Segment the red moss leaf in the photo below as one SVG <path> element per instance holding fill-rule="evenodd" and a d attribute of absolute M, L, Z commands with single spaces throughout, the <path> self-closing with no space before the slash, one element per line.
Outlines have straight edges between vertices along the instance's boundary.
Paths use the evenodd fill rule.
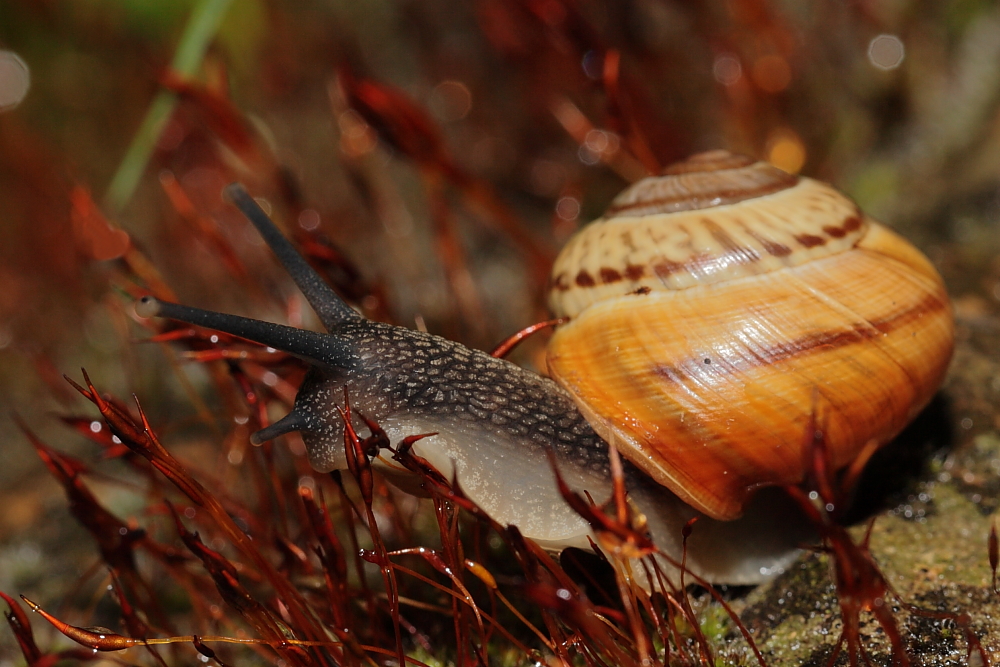
<path fill-rule="evenodd" d="M 338 81 L 349 103 L 378 133 L 385 142 L 411 159 L 421 164 L 430 165 L 443 172 L 454 182 L 466 183 L 468 179 L 455 166 L 446 148 L 442 137 L 436 125 L 425 111 L 402 92 L 390 86 L 369 79 L 357 78 L 347 67 L 342 67 L 338 73 Z"/>
<path fill-rule="evenodd" d="M 6 601 L 10 609 L 5 615 L 26 661 L 28 665 L 34 666 L 39 664 L 43 657 L 42 653 L 35 643 L 31 626 L 27 615 L 18 603 L 13 598 L 0 591 L 0 596 Z"/>
<path fill-rule="evenodd" d="M 168 504 L 180 536 L 185 545 L 199 558 L 212 578 L 220 595 L 229 606 L 236 611 L 255 629 L 258 634 L 287 654 L 293 654 L 303 664 L 311 664 L 312 660 L 303 648 L 287 644 L 286 640 L 291 639 L 291 630 L 286 630 L 282 622 L 264 605 L 255 599 L 240 581 L 237 567 L 220 553 L 205 545 L 198 534 L 188 531 L 172 506 Z"/>
<path fill-rule="evenodd" d="M 310 525 L 320 544 L 317 552 L 322 564 L 333 615 L 335 627 L 349 627 L 350 607 L 347 586 L 347 564 L 343 548 L 336 534 L 325 506 L 317 503 L 312 491 L 306 487 L 299 487 L 299 494 L 305 508 Z"/>
<path fill-rule="evenodd" d="M 110 574 L 112 582 L 111 589 L 118 601 L 125 627 L 131 636 L 145 638 L 150 635 L 150 628 L 133 606 L 126 595 L 115 571 L 111 570 Z M 166 663 L 154 647 L 145 643 L 144 647 L 157 663 L 163 667 L 167 667 Z"/>
<path fill-rule="evenodd" d="M 167 71 L 161 81 L 163 86 L 177 94 L 181 101 L 196 112 L 209 131 L 213 133 L 251 167 L 261 166 L 263 158 L 254 141 L 254 135 L 242 112 L 237 108 L 219 91 L 211 90 L 197 83 L 183 78 L 175 72 Z"/>
<path fill-rule="evenodd" d="M 79 478 L 79 474 L 87 470 L 83 464 L 52 449 L 39 439 L 18 419 L 19 425 L 45 465 L 63 487 L 69 501 L 71 513 L 91 534 L 97 543 L 103 559 L 111 567 L 129 573 L 129 577 L 138 577 L 133 554 L 136 543 L 146 539 L 145 531 L 134 529 L 102 506 Z"/>
<path fill-rule="evenodd" d="M 245 267 L 230 245 L 221 234 L 218 226 L 212 220 L 201 214 L 174 175 L 168 170 L 160 173 L 159 181 L 174 209 L 189 227 L 237 279 L 244 280 L 249 276 Z"/>
<path fill-rule="evenodd" d="M 84 372 L 87 384 L 85 388 L 66 378 L 83 395 L 94 403 L 114 433 L 133 451 L 143 456 L 198 507 L 203 508 L 237 548 L 264 576 L 275 589 L 277 597 L 283 601 L 290 613 L 297 631 L 305 634 L 308 639 L 318 640 L 326 636 L 315 617 L 308 612 L 309 606 L 289 580 L 275 569 L 250 539 L 236 524 L 219 501 L 196 480 L 188 474 L 184 468 L 159 442 L 139 406 L 139 424 L 129 415 L 101 396 Z M 307 664 L 298 647 L 286 646 L 284 655 L 297 664 Z M 224 571 L 222 575 L 228 584 L 229 580 Z"/>
<path fill-rule="evenodd" d="M 645 525 L 636 522 L 625 501 L 624 485 L 620 474 L 616 476 L 615 493 L 609 503 L 614 505 L 613 508 L 597 506 L 578 493 L 570 489 L 562 477 L 556 462 L 554 452 L 549 450 L 548 454 L 559 492 L 572 509 L 590 524 L 601 546 L 623 558 L 640 558 L 657 550 L 645 529 Z"/>
<path fill-rule="evenodd" d="M 97 651 L 118 651 L 144 644 L 146 640 L 127 637 L 102 628 L 83 628 L 67 624 L 48 613 L 38 605 L 22 595 L 22 600 L 35 612 L 39 614 L 65 636 L 82 645 Z"/>
<path fill-rule="evenodd" d="M 123 230 L 114 226 L 104 217 L 93 200 L 88 190 L 80 186 L 75 186 L 70 193 L 72 228 L 78 247 L 84 255 L 91 259 L 101 261 L 116 259 L 123 256 L 130 247 L 131 243 L 128 234 Z"/>

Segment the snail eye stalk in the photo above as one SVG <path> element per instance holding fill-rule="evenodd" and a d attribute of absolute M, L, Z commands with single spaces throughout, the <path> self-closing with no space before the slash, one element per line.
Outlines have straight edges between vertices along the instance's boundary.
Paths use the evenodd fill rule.
<path fill-rule="evenodd" d="M 356 320 L 361 317 L 343 301 L 284 236 L 274 223 L 251 196 L 241 183 L 232 183 L 224 189 L 224 197 L 240 210 L 243 214 L 255 227 L 302 292 L 327 330 L 332 331 L 345 322 Z"/>
<path fill-rule="evenodd" d="M 339 368 L 354 368 L 357 362 L 354 347 L 351 343 L 333 334 L 325 334 L 233 315 L 225 314 L 158 300 L 147 295 L 136 303 L 136 313 L 142 317 L 162 317 L 219 331 L 283 351 L 320 366 Z"/>

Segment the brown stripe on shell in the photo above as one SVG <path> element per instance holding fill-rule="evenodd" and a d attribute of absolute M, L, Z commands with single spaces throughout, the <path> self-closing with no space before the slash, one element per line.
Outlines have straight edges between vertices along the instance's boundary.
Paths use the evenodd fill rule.
<path fill-rule="evenodd" d="M 614 269 L 609 267 L 603 267 L 599 269 L 599 275 L 602 283 L 607 284 L 617 282 L 622 280 L 622 276 L 621 273 Z"/>
<path fill-rule="evenodd" d="M 691 261 L 682 263 L 664 259 L 660 259 L 652 268 L 654 275 L 662 280 L 664 280 L 673 274 L 682 271 L 689 270 L 688 266 Z"/>
<path fill-rule="evenodd" d="M 554 282 L 549 299 L 555 314 L 572 316 L 602 299 L 616 297 L 644 283 L 654 290 L 675 290 L 752 275 L 759 275 L 848 250 L 862 240 L 869 225 L 855 204 L 827 185 L 802 177 L 795 186 L 762 198 L 712 210 L 686 211 L 670 214 L 599 220 L 583 229 L 569 241 L 554 265 L 553 276 L 566 276 Z M 583 283 L 575 280 L 580 271 Z"/>
<path fill-rule="evenodd" d="M 791 254 L 792 249 L 786 245 L 765 236 L 759 232 L 745 219 L 737 219 L 735 222 L 743 232 L 760 244 L 767 253 L 774 257 L 786 257 Z"/>
<path fill-rule="evenodd" d="M 628 217 L 704 209 L 734 203 L 769 194 L 794 186 L 799 178 L 764 162 L 753 162 L 748 158 L 723 151 L 713 151 L 695 156 L 686 161 L 667 168 L 664 172 L 665 176 L 646 178 L 631 186 L 615 198 L 605 214 L 605 218 Z"/>
<path fill-rule="evenodd" d="M 762 245 L 766 252 L 775 257 L 786 257 L 791 254 L 792 250 L 788 246 L 770 239 L 750 229 L 745 227 L 745 232 Z"/>
<path fill-rule="evenodd" d="M 881 319 L 870 321 L 871 325 L 883 335 L 891 334 L 894 330 L 918 320 L 927 315 L 950 309 L 946 294 L 942 300 L 937 294 L 927 294 L 923 299 L 912 307 L 901 313 Z"/>
<path fill-rule="evenodd" d="M 636 281 L 642 278 L 645 274 L 645 268 L 644 266 L 628 264 L 624 269 L 626 278 L 633 281 Z"/>
<path fill-rule="evenodd" d="M 794 237 L 799 244 L 806 248 L 810 248 L 824 245 L 827 241 L 821 237 L 809 234 L 801 234 Z"/>
<path fill-rule="evenodd" d="M 852 231 L 856 231 L 861 226 L 862 222 L 859 211 L 858 215 L 847 218 L 840 226 L 823 226 L 823 232 L 834 238 L 842 238 Z"/>
<path fill-rule="evenodd" d="M 886 318 L 867 322 L 867 326 L 856 326 L 848 331 L 824 332 L 804 336 L 783 344 L 769 347 L 754 355 L 756 363 L 751 365 L 762 366 L 781 362 L 816 352 L 828 352 L 835 349 L 880 338 L 931 314 L 938 313 L 949 308 L 946 301 L 933 294 L 928 294 L 911 308 Z M 684 369 L 704 363 L 704 354 L 675 364 L 654 366 L 651 370 L 658 375 L 671 379 L 686 376 Z"/>
<path fill-rule="evenodd" d="M 661 258 L 652 267 L 652 275 L 662 280 L 678 273 L 702 274 L 720 263 L 749 264 L 760 260 L 761 256 L 757 250 L 742 245 L 707 216 L 700 221 L 716 241 L 726 252 L 720 255 L 697 254 L 681 262 Z M 600 267 L 597 279 L 585 270 L 579 272 L 574 281 L 579 287 L 593 287 L 599 284 L 611 284 L 625 280 L 636 282 L 647 276 L 646 266 L 629 264 L 621 271 L 612 267 Z M 759 243 L 768 254 L 781 258 L 786 257 L 794 251 L 786 245 L 773 241 L 753 230 L 747 225 L 741 225 L 742 231 Z M 832 238 L 842 238 L 848 233 L 856 230 L 863 224 L 860 218 L 851 216 L 838 226 L 826 226 L 823 230 Z M 819 236 L 804 234 L 794 237 L 797 242 L 807 248 L 825 245 L 827 241 Z M 561 273 L 554 280 L 551 289 L 562 292 L 570 290 L 572 285 L 567 284 L 565 273 Z"/>
<path fill-rule="evenodd" d="M 744 264 L 755 262 L 760 259 L 759 253 L 752 248 L 748 248 L 734 239 L 723 229 L 710 218 L 704 217 L 702 222 L 713 238 L 721 247 L 725 249 L 727 259 L 734 259 L 738 262 Z"/>

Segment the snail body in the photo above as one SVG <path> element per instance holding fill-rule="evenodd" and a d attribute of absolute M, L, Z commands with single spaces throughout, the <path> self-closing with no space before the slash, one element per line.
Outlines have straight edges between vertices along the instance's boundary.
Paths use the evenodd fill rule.
<path fill-rule="evenodd" d="M 555 334 L 549 355 L 550 367 L 563 386 L 510 363 L 437 336 L 364 319 L 340 300 L 279 232 L 241 186 L 230 186 L 226 194 L 253 222 L 310 302 L 329 333 L 324 334 L 142 298 L 136 309 L 142 317 L 161 316 L 219 330 L 289 352 L 307 361 L 310 367 L 290 414 L 251 436 L 256 444 L 292 431 L 301 431 L 312 467 L 319 471 L 347 468 L 342 420 L 337 410 L 347 390 L 353 409 L 380 424 L 393 443 L 416 434 L 437 433 L 416 442 L 412 450 L 449 478 L 455 477 L 465 494 L 497 522 L 517 525 L 523 534 L 550 548 L 589 547 L 591 527 L 567 505 L 558 489 L 548 457 L 550 450 L 567 485 L 603 504 L 612 494 L 607 437 L 631 460 L 622 462 L 630 500 L 645 517 L 653 540 L 662 551 L 680 559 L 682 526 L 694 516 L 702 517 L 688 544 L 687 565 L 693 572 L 712 582 L 740 584 L 756 583 L 785 566 L 811 532 L 809 524 L 775 488 L 750 494 L 745 487 L 797 482 L 803 477 L 801 442 L 808 423 L 792 423 L 798 437 L 793 443 L 775 439 L 778 454 L 754 450 L 742 457 L 762 466 L 776 460 L 777 472 L 755 477 L 736 464 L 711 462 L 700 468 L 688 458 L 673 470 L 663 462 L 663 438 L 636 438 L 633 433 L 673 434 L 657 412 L 703 427 L 712 417 L 696 420 L 688 416 L 689 405 L 671 411 L 663 407 L 663 391 L 655 390 L 652 404 L 642 401 L 642 382 L 633 377 L 617 384 L 607 375 L 615 366 L 584 360 L 601 375 L 592 382 L 568 365 L 581 341 L 599 356 L 633 359 L 625 351 L 650 345 L 626 343 L 626 333 L 651 329 L 656 340 L 660 324 L 672 324 L 681 341 L 693 339 L 699 363 L 715 358 L 723 376 L 740 370 L 718 345 L 712 347 L 676 323 L 677 316 L 655 316 L 645 309 L 665 297 L 652 291 L 664 276 L 642 269 L 630 255 L 618 273 L 632 282 L 611 279 L 609 254 L 598 255 L 597 280 L 586 280 L 588 263 L 570 271 L 560 259 L 556 264 L 553 297 L 557 310 L 575 300 L 572 323 Z M 775 283 L 774 273 L 826 259 L 776 254 L 778 271 L 756 271 L 746 250 L 741 275 L 703 284 L 693 281 L 681 290 L 687 299 L 718 284 L 743 280 Z M 689 276 L 718 276 L 734 252 L 735 238 L 721 235 L 706 232 L 731 254 L 722 260 L 703 259 L 694 240 L 689 243 L 697 260 L 687 263 Z M 918 266 L 924 278 L 897 279 L 897 283 L 933 283 L 934 272 L 918 252 L 907 246 L 888 254 L 898 263 Z M 897 238 L 883 230 L 870 239 L 872 223 L 858 221 L 865 235 L 830 234 L 847 253 L 863 239 L 877 248 Z M 905 412 L 909 417 L 927 401 L 942 371 L 932 370 L 919 377 Z M 372 463 L 407 489 L 413 481 L 396 463 L 379 456 Z M 707 470 L 739 483 L 695 482 L 692 492 L 674 485 Z M 577 287 L 596 287 L 614 300 L 630 301 L 624 309 L 576 292 Z M 600 315 L 621 310 L 628 315 L 606 332 L 596 329 Z M 895 416 L 889 425 L 874 429 L 872 437 L 889 438 L 904 422 Z M 723 431 L 740 435 L 740 408 L 725 418 Z M 737 499 L 714 505 L 701 486 Z M 653 370 L 670 377 L 660 351 L 655 349 Z M 762 285 L 753 284 L 736 298 L 761 297 Z M 757 401 L 779 414 L 782 403 L 766 396 Z M 630 362 L 626 372 L 649 370 L 649 362 Z M 706 440 L 702 449 L 723 449 L 726 440 Z M 621 390 L 628 400 L 610 399 L 604 389 Z M 801 386 L 774 394 L 797 399 Z M 764 178 L 771 194 L 787 188 L 793 176 L 778 188 Z M 813 384 L 839 389 L 821 374 Z M 720 322 L 728 318 L 721 306 L 711 315 Z M 654 417 L 648 428 L 636 423 L 649 413 Z M 686 369 L 681 362 L 672 373 L 679 378 Z M 760 310 L 776 307 L 758 299 Z M 789 353 L 793 370 L 801 360 Z M 835 455 L 838 466 L 851 456 Z M 775 239 L 763 235 L 762 249 Z M 671 260 L 661 252 L 651 259 Z M 906 330 L 919 337 L 918 326 Z M 652 442 L 653 453 L 642 450 Z"/>

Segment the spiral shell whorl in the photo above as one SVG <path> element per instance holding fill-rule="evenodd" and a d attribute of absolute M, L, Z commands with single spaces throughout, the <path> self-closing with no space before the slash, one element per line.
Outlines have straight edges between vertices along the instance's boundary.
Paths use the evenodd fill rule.
<path fill-rule="evenodd" d="M 719 150 L 696 155 L 682 162 L 667 166 L 660 177 L 649 177 L 641 180 L 618 195 L 605 213 L 605 219 L 694 210 L 735 203 L 790 187 L 798 181 L 798 177 L 784 172 L 765 162 L 753 162 L 750 158 Z"/>

